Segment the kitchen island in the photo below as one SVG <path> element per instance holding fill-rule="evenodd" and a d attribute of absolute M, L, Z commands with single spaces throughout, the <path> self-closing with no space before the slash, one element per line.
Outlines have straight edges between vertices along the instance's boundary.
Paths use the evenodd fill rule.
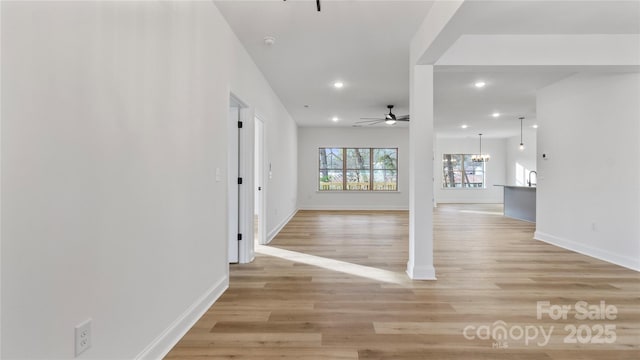
<path fill-rule="evenodd" d="M 504 195 L 503 199 L 504 203 L 504 208 L 503 212 L 505 216 L 521 220 L 532 222 L 536 222 L 536 187 L 533 186 L 494 185 L 497 186 L 502 186 L 504 189 Z"/>

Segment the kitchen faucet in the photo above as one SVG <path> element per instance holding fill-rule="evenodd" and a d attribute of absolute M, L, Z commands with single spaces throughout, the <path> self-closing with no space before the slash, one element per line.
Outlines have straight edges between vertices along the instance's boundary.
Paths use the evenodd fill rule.
<path fill-rule="evenodd" d="M 534 186 L 532 185 L 537 185 L 537 172 L 535 171 L 530 171 L 528 175 L 528 182 L 527 182 L 529 187 Z M 532 184 L 531 179 L 531 174 L 534 173 L 536 174 L 536 184 Z"/>

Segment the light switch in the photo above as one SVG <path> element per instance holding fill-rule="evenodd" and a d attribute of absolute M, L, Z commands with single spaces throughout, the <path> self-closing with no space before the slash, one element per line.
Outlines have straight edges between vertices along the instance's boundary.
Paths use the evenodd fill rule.
<path fill-rule="evenodd" d="M 216 182 L 220 182 L 221 180 L 221 170 L 220 168 L 216 168 L 215 177 Z"/>

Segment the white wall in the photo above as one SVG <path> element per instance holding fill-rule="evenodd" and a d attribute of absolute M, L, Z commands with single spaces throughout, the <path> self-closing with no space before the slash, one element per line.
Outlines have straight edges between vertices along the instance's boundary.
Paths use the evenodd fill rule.
<path fill-rule="evenodd" d="M 409 154 L 408 139 L 409 135 L 408 128 L 329 128 L 301 127 L 298 131 L 298 163 L 299 209 L 329 209 L 333 210 L 348 209 L 408 209 L 409 200 L 408 175 Z M 318 151 L 319 147 L 398 147 L 398 192 L 318 192 Z"/>
<path fill-rule="evenodd" d="M 539 91 L 537 99 L 538 135 L 538 154 L 548 154 L 548 160 L 538 159 L 537 221 L 536 238 L 598 258 L 632 268 L 640 270 L 640 130 L 640 74 L 590 74 L 584 73 L 562 80 Z"/>
<path fill-rule="evenodd" d="M 298 128 L 288 115 L 283 114 L 285 108 L 281 108 L 280 115 L 275 114 L 279 112 L 275 110 L 271 116 L 264 116 L 265 122 L 265 132 L 267 140 L 266 169 L 267 174 L 265 187 L 267 207 L 266 222 L 267 232 L 272 238 L 296 212 L 298 203 L 297 197 L 298 183 L 296 176 L 298 172 Z M 269 177 L 269 167 L 271 173 Z"/>
<path fill-rule="evenodd" d="M 520 136 L 511 137 L 506 140 L 506 174 L 505 183 L 509 185 L 528 186 L 529 172 L 536 170 L 536 129 L 530 128 L 523 130 L 523 142 L 526 148 L 522 151 L 519 150 Z M 536 180 L 535 174 L 531 174 L 531 180 L 534 184 Z"/>
<path fill-rule="evenodd" d="M 2 358 L 73 358 L 73 327 L 90 316 L 93 320 L 93 345 L 83 358 L 158 358 L 225 287 L 228 281 L 226 229 L 227 116 L 230 90 L 251 107 L 266 121 L 268 148 L 275 171 L 269 186 L 270 224 L 280 221 L 273 208 L 285 214 L 295 210 L 295 180 L 285 179 L 287 173 L 296 174 L 296 126 L 212 3 L 206 2 L 2 2 L 2 254 Z M 221 181 L 216 183 L 215 168 L 223 169 Z"/>
<path fill-rule="evenodd" d="M 484 154 L 489 154 L 491 158 L 486 165 L 486 189 L 446 189 L 442 188 L 443 178 L 443 173 L 442 162 L 443 154 L 476 154 L 479 150 L 479 136 L 464 138 L 436 138 L 436 144 L 434 166 L 435 186 L 435 199 L 436 203 L 503 203 L 503 188 L 494 186 L 505 183 L 506 145 L 506 139 L 493 139 L 483 136 L 482 143 L 482 149 Z"/>

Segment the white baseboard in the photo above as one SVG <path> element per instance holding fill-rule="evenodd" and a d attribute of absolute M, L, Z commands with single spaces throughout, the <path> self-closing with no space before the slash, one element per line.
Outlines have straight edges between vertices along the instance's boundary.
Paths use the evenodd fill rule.
<path fill-rule="evenodd" d="M 155 339 L 139 354 L 135 358 L 136 360 L 155 359 L 162 359 L 188 331 L 224 292 L 228 288 L 229 280 L 227 275 L 221 280 L 198 299 L 179 317 Z"/>
<path fill-rule="evenodd" d="M 432 266 L 416 266 L 408 262 L 406 272 L 409 277 L 413 280 L 436 280 L 435 268 Z"/>
<path fill-rule="evenodd" d="M 503 200 L 491 199 L 474 199 L 470 200 L 454 199 L 438 199 L 437 203 L 440 204 L 503 204 Z"/>
<path fill-rule="evenodd" d="M 557 237 L 553 235 L 538 231 L 534 232 L 534 239 L 572 251 L 630 269 L 636 271 L 640 271 L 640 260 L 634 257 L 630 257 L 612 253 L 608 251 L 590 246 L 567 239 Z"/>
<path fill-rule="evenodd" d="M 275 237 L 286 225 L 295 215 L 298 211 L 297 207 L 279 224 L 272 230 L 268 232 L 267 237 L 267 244 L 269 244 Z"/>
<path fill-rule="evenodd" d="M 376 210 L 401 210 L 405 211 L 409 210 L 408 206 L 390 205 L 386 205 L 381 205 L 304 205 L 300 207 L 300 210 L 353 210 L 357 211 Z"/>

